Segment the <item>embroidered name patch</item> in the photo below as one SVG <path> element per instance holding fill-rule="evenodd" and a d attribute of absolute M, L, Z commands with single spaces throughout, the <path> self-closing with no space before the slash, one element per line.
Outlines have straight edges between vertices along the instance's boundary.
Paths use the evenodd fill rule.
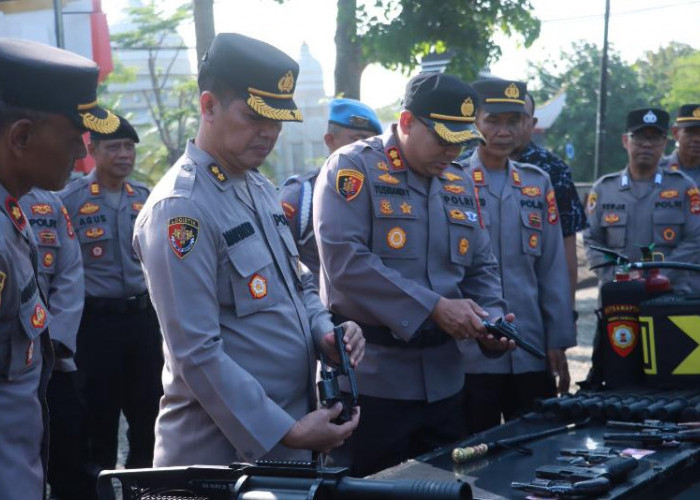
<path fill-rule="evenodd" d="M 223 235 L 226 242 L 228 246 L 232 246 L 237 243 L 251 236 L 255 233 L 255 229 L 250 222 L 245 222 L 224 232 Z"/>

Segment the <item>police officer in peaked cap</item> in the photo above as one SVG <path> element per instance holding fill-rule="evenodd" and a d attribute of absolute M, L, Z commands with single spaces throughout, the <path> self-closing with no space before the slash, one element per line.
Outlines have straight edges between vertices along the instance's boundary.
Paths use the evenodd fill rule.
<path fill-rule="evenodd" d="M 280 196 L 284 213 L 287 217 L 299 251 L 301 261 L 310 271 L 317 286 L 320 263 L 313 230 L 313 189 L 320 167 L 300 176 L 296 175 L 289 178 L 280 190 Z M 323 138 L 331 154 L 341 147 L 382 133 L 382 126 L 374 111 L 367 105 L 355 99 L 339 98 L 331 100 L 327 131 Z"/>
<path fill-rule="evenodd" d="M 663 168 L 674 170 L 680 170 L 690 177 L 696 184 L 700 184 L 700 104 L 686 104 L 681 106 L 678 110 L 675 122 L 671 129 L 672 133 L 677 145 L 676 149 L 670 155 L 663 157 L 659 165 Z"/>
<path fill-rule="evenodd" d="M 5 38 L 0 40 L 0 195 L 2 202 L 0 225 L 0 346 L 0 433 L 0 488 L 3 498 L 41 499 L 44 495 L 48 445 L 47 425 L 46 388 L 54 357 L 49 335 L 51 317 L 46 300 L 37 284 L 38 251 L 36 239 L 17 200 L 36 186 L 48 190 L 61 189 L 67 180 L 76 160 L 86 155 L 81 135 L 87 130 L 113 131 L 119 123 L 115 116 L 97 105 L 96 98 L 98 68 L 92 61 L 72 53 L 35 42 Z M 58 345 L 57 355 L 64 357 L 69 350 Z"/>
<path fill-rule="evenodd" d="M 525 105 L 526 87 L 524 82 L 492 78 L 478 80 L 472 84 L 482 100 L 475 124 L 487 142 L 478 146 L 471 157 L 462 164 L 477 188 L 483 219 L 490 235 L 492 248 L 499 262 L 499 273 L 505 299 L 516 316 L 515 323 L 521 336 L 547 353 L 548 359 L 539 359 L 520 349 L 496 359 L 487 359 L 472 345 L 465 349 L 465 381 L 464 386 L 467 426 L 470 433 L 476 433 L 500 424 L 502 418 L 509 420 L 531 409 L 535 398 L 553 397 L 557 394 L 556 376 L 559 392 L 568 392 L 570 382 L 565 349 L 576 345 L 576 332 L 572 316 L 563 240 L 554 192 L 549 176 L 539 168 L 529 164 L 508 159 L 517 146 L 520 132 L 528 115 Z"/>
<path fill-rule="evenodd" d="M 289 56 L 264 42 L 236 34 L 217 34 L 201 65 L 199 77 L 201 118 L 196 138 L 188 143 L 185 153 L 156 186 L 136 222 L 134 249 L 142 260 L 147 284 L 161 324 L 165 345 L 164 393 L 156 426 L 155 466 L 199 464 L 227 464 L 235 460 L 253 461 L 259 459 L 310 460 L 313 452 L 327 452 L 347 439 L 359 423 L 359 407 L 349 422 L 339 425 L 332 422 L 341 412 L 341 404 L 328 409 L 316 409 L 315 380 L 317 352 L 333 355 L 331 319 L 308 280 L 302 281 L 298 252 L 274 186 L 256 170 L 273 149 L 284 121 L 302 121 L 293 97 L 299 67 Z M 358 325 L 346 321 L 344 338 L 353 365 L 363 358 L 364 339 Z"/>
<path fill-rule="evenodd" d="M 463 425 L 461 394 L 464 373 L 459 347 L 477 342 L 489 356 L 513 346 L 486 335 L 481 319 L 495 320 L 505 314 L 496 260 L 490 249 L 488 232 L 482 225 L 471 180 L 463 169 L 453 163 L 464 146 L 483 139 L 473 125 L 479 98 L 472 88 L 452 75 L 425 72 L 409 80 L 399 121 L 379 136 L 351 144 L 330 155 L 319 174 L 314 195 L 314 229 L 321 259 L 321 297 L 338 319 L 352 319 L 360 324 L 367 340 L 366 359 L 356 372 L 363 413 L 358 430 L 341 450 L 331 454 L 340 465 L 349 465 L 353 475 L 364 476 L 460 438 Z"/>

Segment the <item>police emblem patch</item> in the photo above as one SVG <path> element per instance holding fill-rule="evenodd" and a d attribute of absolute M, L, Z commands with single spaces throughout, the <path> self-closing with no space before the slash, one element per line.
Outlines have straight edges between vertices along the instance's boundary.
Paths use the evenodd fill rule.
<path fill-rule="evenodd" d="M 469 242 L 467 238 L 461 238 L 459 242 L 459 244 L 458 251 L 460 255 L 464 255 L 468 252 L 469 248 Z"/>
<path fill-rule="evenodd" d="M 79 213 L 86 215 L 89 215 L 94 213 L 100 210 L 100 206 L 90 202 L 85 202 L 79 209 Z"/>
<path fill-rule="evenodd" d="M 394 177 L 388 173 L 386 173 L 379 176 L 378 179 L 389 184 L 397 184 L 401 182 L 396 177 Z"/>
<path fill-rule="evenodd" d="M 42 306 L 37 304 L 35 308 L 34 313 L 30 319 L 30 321 L 33 327 L 39 329 L 43 329 L 45 325 L 46 319 L 46 312 Z"/>
<path fill-rule="evenodd" d="M 597 203 L 597 194 L 593 192 L 591 192 L 588 196 L 586 207 L 586 209 L 589 214 L 592 214 L 596 207 Z"/>
<path fill-rule="evenodd" d="M 412 212 L 412 206 L 406 202 L 403 202 L 400 206 L 400 208 L 403 214 L 411 214 Z"/>
<path fill-rule="evenodd" d="M 528 241 L 530 248 L 536 248 L 539 242 L 539 238 L 537 234 L 533 233 L 534 234 L 531 234 Z"/>
<path fill-rule="evenodd" d="M 104 254 L 104 248 L 100 245 L 94 245 L 90 250 L 90 255 L 94 258 L 101 258 Z"/>
<path fill-rule="evenodd" d="M 451 193 L 456 194 L 462 194 L 465 192 L 465 188 L 462 186 L 454 184 L 447 184 L 443 186 L 443 189 Z"/>
<path fill-rule="evenodd" d="M 199 223 L 196 219 L 182 216 L 173 218 L 168 221 L 168 238 L 170 246 L 173 251 L 178 258 L 182 259 L 188 255 L 195 245 L 197 240 L 199 229 Z"/>
<path fill-rule="evenodd" d="M 613 349 L 619 356 L 624 357 L 628 356 L 632 351 L 636 345 L 638 340 L 638 323 L 635 321 L 613 321 L 608 324 L 608 338 Z"/>
<path fill-rule="evenodd" d="M 406 233 L 402 228 L 398 227 L 393 227 L 387 234 L 387 242 L 388 246 L 394 249 L 400 249 L 404 247 L 406 243 Z"/>
<path fill-rule="evenodd" d="M 261 299 L 265 297 L 268 293 L 267 286 L 267 279 L 260 275 L 256 273 L 250 280 L 248 285 L 251 293 L 254 299 Z"/>
<path fill-rule="evenodd" d="M 43 256 L 42 261 L 43 265 L 48 268 L 52 265 L 54 261 L 54 257 L 52 252 L 50 251 L 46 251 Z"/>
<path fill-rule="evenodd" d="M 66 222 L 66 230 L 68 235 L 70 239 L 74 239 L 75 237 L 75 232 L 72 223 L 71 219 L 65 207 L 61 205 L 61 212 Z"/>
<path fill-rule="evenodd" d="M 356 198 L 359 194 L 362 188 L 364 181 L 364 175 L 358 171 L 350 169 L 342 169 L 338 171 L 336 178 L 336 189 L 338 193 L 346 199 L 346 201 L 350 201 Z"/>
<path fill-rule="evenodd" d="M 663 232 L 663 237 L 665 241 L 672 241 L 674 240 L 676 235 L 675 231 L 671 228 L 665 228 Z"/>
<path fill-rule="evenodd" d="M 536 197 L 541 195 L 541 190 L 539 187 L 533 186 L 525 186 L 521 188 L 521 190 L 522 194 L 529 197 Z"/>
<path fill-rule="evenodd" d="M 31 211 L 33 215 L 46 215 L 53 214 L 53 209 L 50 204 L 42 203 L 40 204 L 35 204 L 31 206 Z"/>

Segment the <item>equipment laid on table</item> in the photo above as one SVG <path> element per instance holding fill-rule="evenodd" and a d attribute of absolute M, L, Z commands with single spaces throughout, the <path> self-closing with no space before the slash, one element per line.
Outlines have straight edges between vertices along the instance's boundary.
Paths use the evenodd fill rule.
<path fill-rule="evenodd" d="M 640 442 L 646 445 L 654 446 L 665 445 L 670 443 L 691 442 L 700 443 L 700 422 L 675 424 L 653 420 L 648 420 L 642 423 L 625 422 L 615 421 L 608 421 L 607 426 L 610 428 L 625 429 L 633 432 L 605 433 L 604 436 L 605 441 L 614 442 Z"/>

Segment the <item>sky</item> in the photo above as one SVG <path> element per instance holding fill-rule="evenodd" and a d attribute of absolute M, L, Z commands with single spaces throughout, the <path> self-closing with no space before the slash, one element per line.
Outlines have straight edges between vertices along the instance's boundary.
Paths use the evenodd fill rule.
<path fill-rule="evenodd" d="M 324 73 L 324 85 L 328 96 L 333 93 L 334 88 L 336 0 L 287 0 L 281 5 L 273 0 L 214 0 L 215 26 L 217 32 L 236 32 L 263 40 L 281 49 L 298 60 L 302 43 L 307 42 L 311 55 L 321 62 Z M 557 57 L 575 41 L 584 40 L 603 46 L 605 0 L 531 0 L 535 16 L 542 21 L 540 37 L 530 48 L 523 48 L 521 39 L 507 37 L 500 32 L 495 39 L 502 49 L 502 57 L 490 67 L 494 75 L 511 79 L 526 79 L 528 62 L 538 62 Z M 632 62 L 650 50 L 654 51 L 674 41 L 689 44 L 700 51 L 700 0 L 611 0 L 611 14 L 609 28 L 609 41 L 613 49 L 619 52 L 624 60 Z M 393 103 L 403 95 L 405 83 L 411 75 L 388 71 L 373 64 L 363 72 L 361 93 L 362 100 L 375 108 Z M 123 19 L 124 7 L 135 0 L 103 0 L 102 5 L 110 23 Z M 190 25 L 183 28 L 182 35 L 188 45 L 194 46 L 194 27 Z M 178 5 L 183 2 L 179 0 L 165 0 L 167 5 Z"/>

